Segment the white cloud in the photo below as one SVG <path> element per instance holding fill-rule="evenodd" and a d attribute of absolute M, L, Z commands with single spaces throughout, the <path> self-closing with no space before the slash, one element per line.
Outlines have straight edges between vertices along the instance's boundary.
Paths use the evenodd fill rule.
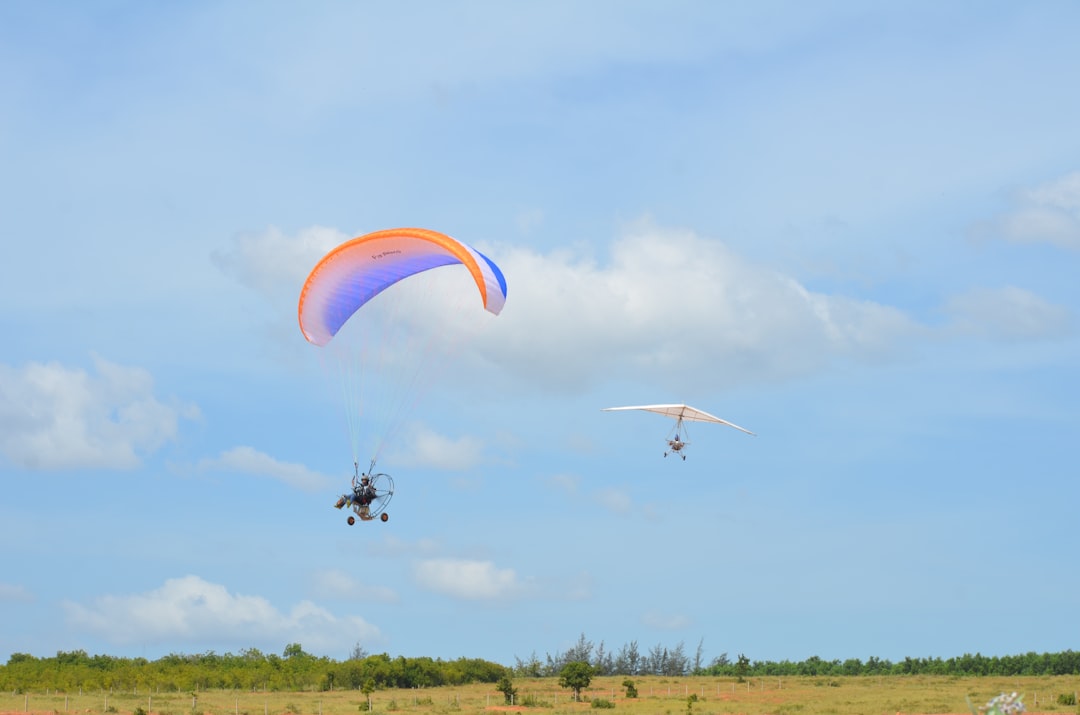
<path fill-rule="evenodd" d="M 1017 287 L 1010 286 L 999 289 L 977 289 L 951 298 L 945 305 L 945 312 L 951 317 L 951 328 L 958 333 L 1005 340 L 1024 340 L 1060 337 L 1071 331 L 1072 319 L 1068 309 L 1048 302 L 1031 292 Z"/>
<path fill-rule="evenodd" d="M 522 590 L 513 569 L 498 569 L 492 562 L 443 558 L 426 560 L 416 562 L 413 567 L 413 578 L 419 586 L 428 590 L 464 600 L 498 600 L 517 596 Z"/>
<path fill-rule="evenodd" d="M 792 278 L 739 258 L 720 241 L 704 239 L 691 232 L 659 228 L 642 221 L 612 244 L 610 262 L 603 266 L 588 256 L 562 252 L 543 255 L 523 247 L 494 254 L 508 278 L 508 300 L 497 327 L 481 336 L 486 352 L 506 368 L 528 377 L 531 383 L 569 391 L 592 381 L 618 376 L 663 381 L 676 391 L 713 387 L 751 378 L 776 379 L 812 372 L 837 358 L 875 359 L 894 353 L 901 339 L 919 328 L 902 311 L 876 303 L 811 292 Z"/>
<path fill-rule="evenodd" d="M 600 505 L 608 510 L 618 514 L 626 514 L 630 512 L 632 507 L 632 501 L 629 495 L 625 491 L 614 488 L 607 488 L 596 491 L 593 496 L 594 500 Z"/>
<path fill-rule="evenodd" d="M 198 468 L 208 470 L 224 470 L 272 478 L 299 489 L 310 492 L 315 492 L 327 489 L 334 481 L 329 477 L 312 471 L 301 464 L 281 462 L 249 446 L 238 446 L 224 452 L 217 458 L 200 460 Z"/>
<path fill-rule="evenodd" d="M 315 226 L 300 231 L 296 236 L 289 236 L 272 227 L 261 233 L 247 233 L 234 236 L 231 250 L 215 252 L 210 257 L 221 270 L 266 298 L 278 304 L 295 305 L 304 282 L 311 270 L 329 250 L 352 237 L 335 229 Z"/>
<path fill-rule="evenodd" d="M 435 539 L 427 537 L 421 538 L 413 542 L 405 541 L 392 534 L 385 534 L 382 538 L 382 545 L 374 552 L 382 556 L 399 558 L 417 555 L 433 555 L 441 549 L 439 542 Z"/>
<path fill-rule="evenodd" d="M 419 466 L 450 470 L 469 470 L 483 461 L 483 442 L 472 436 L 462 436 L 455 439 L 438 433 L 421 424 L 413 424 L 405 440 L 407 446 L 400 452 L 394 455 L 395 462 L 408 466 Z"/>
<path fill-rule="evenodd" d="M 558 473 L 544 479 L 550 486 L 565 492 L 570 495 L 576 495 L 581 480 L 579 476 L 563 473 Z"/>
<path fill-rule="evenodd" d="M 155 398 L 153 379 L 147 370 L 119 365 L 94 356 L 95 374 L 51 362 L 46 364 L 32 362 L 20 369 L 0 364 L 0 452 L 13 462 L 28 469 L 59 469 L 72 467 L 125 469 L 139 466 L 142 457 L 151 454 L 176 437 L 180 418 L 196 419 L 199 415 L 197 408 L 190 405 L 166 404 Z"/>
<path fill-rule="evenodd" d="M 0 582 L 0 602 L 29 602 L 34 600 L 32 594 L 24 587 L 20 585 L 4 583 Z"/>
<path fill-rule="evenodd" d="M 691 620 L 684 615 L 675 613 L 651 611 L 642 616 L 642 623 L 648 627 L 663 630 L 678 630 L 683 629 L 691 625 Z"/>
<path fill-rule="evenodd" d="M 1015 208 L 990 223 L 989 229 L 1010 241 L 1025 243 L 1044 242 L 1067 248 L 1080 249 L 1080 172 L 1073 172 L 1017 194 Z"/>
<path fill-rule="evenodd" d="M 285 613 L 278 611 L 265 597 L 231 594 L 224 586 L 191 575 L 180 578 L 169 579 L 159 588 L 145 593 L 125 596 L 106 595 L 98 598 L 89 606 L 67 601 L 63 604 L 69 624 L 76 629 L 90 632 L 116 644 L 186 642 L 215 642 L 234 641 L 245 646 L 255 643 L 269 643 L 273 648 L 284 642 L 300 642 L 311 651 L 345 647 L 357 641 L 369 642 L 380 637 L 379 629 L 358 616 L 338 617 L 309 601 L 302 601 Z"/>
<path fill-rule="evenodd" d="M 398 595 L 391 589 L 386 587 L 361 583 L 345 572 L 338 570 L 321 570 L 314 575 L 313 584 L 316 595 L 323 598 L 369 602 L 376 601 L 389 603 L 398 601 Z"/>

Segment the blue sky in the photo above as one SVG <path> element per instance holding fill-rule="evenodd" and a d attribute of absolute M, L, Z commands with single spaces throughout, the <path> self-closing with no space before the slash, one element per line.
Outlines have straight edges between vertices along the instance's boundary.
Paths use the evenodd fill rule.
<path fill-rule="evenodd" d="M 295 641 L 314 654 L 344 659 L 354 645 L 396 656 L 477 657 L 503 662 L 567 650 L 582 634 L 611 650 L 633 641 L 761 660 L 1008 654 L 1076 649 L 1076 537 L 1080 359 L 1080 94 L 1075 91 L 1080 10 L 1074 3 L 600 2 L 19 3 L 0 4 L 0 330 L 0 605 L 0 657 L 73 650 L 152 658 L 174 653 L 280 651 Z M 306 273 L 329 248 L 356 235 L 397 226 L 431 227 L 476 246 L 500 265 L 510 286 L 505 311 L 461 343 L 378 463 L 398 483 L 389 522 L 348 527 L 331 505 L 348 484 L 354 455 L 320 357 L 296 327 L 296 302 Z M 756 432 L 693 424 L 687 461 L 662 458 L 669 421 L 654 414 L 601 412 L 605 406 L 684 401 Z"/>

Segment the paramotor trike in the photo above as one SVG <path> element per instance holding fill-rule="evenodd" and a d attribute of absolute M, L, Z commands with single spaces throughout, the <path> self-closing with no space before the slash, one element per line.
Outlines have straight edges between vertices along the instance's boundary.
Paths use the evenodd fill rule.
<path fill-rule="evenodd" d="M 371 521 L 377 519 L 383 522 L 388 521 L 389 515 L 385 511 L 394 493 L 394 485 L 392 477 L 384 473 L 366 473 L 362 475 L 355 473 L 352 479 L 352 494 L 343 495 L 335 506 L 339 507 L 348 506 L 356 516 L 350 515 L 347 519 L 348 525 L 355 525 L 357 517 L 362 521 Z"/>

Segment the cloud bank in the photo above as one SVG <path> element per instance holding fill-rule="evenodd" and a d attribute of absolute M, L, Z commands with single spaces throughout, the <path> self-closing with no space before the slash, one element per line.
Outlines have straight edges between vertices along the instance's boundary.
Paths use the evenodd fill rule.
<path fill-rule="evenodd" d="M 463 600 L 500 600 L 510 598 L 520 594 L 522 588 L 513 569 L 499 569 L 491 561 L 480 561 L 443 558 L 418 561 L 413 565 L 413 577 L 416 584 L 426 590 Z"/>
<path fill-rule="evenodd" d="M 379 629 L 358 616 L 339 617 L 310 601 L 301 601 L 286 612 L 279 611 L 264 597 L 230 593 L 225 586 L 208 582 L 197 576 L 190 575 L 168 580 L 159 588 L 141 594 L 101 596 L 88 605 L 67 601 L 63 605 L 69 625 L 74 629 L 92 633 L 118 645 L 181 642 L 193 643 L 216 642 L 227 640 L 263 644 L 278 648 L 280 643 L 299 642 L 316 650 L 343 649 L 358 641 L 369 642 L 380 637 Z"/>
<path fill-rule="evenodd" d="M 318 492 L 329 488 L 335 481 L 329 477 L 315 472 L 300 464 L 281 462 L 251 447 L 239 446 L 223 452 L 219 457 L 200 460 L 198 467 L 205 470 L 223 470 L 270 478 L 308 492 Z"/>
<path fill-rule="evenodd" d="M 140 465 L 143 457 L 152 454 L 177 436 L 180 419 L 198 419 L 199 412 L 196 406 L 162 401 L 154 395 L 153 378 L 147 370 L 119 365 L 94 356 L 92 372 L 59 364 L 30 362 L 21 369 L 0 364 L 0 452 L 12 462 L 27 469 L 49 470 L 73 468 L 131 469 Z"/>

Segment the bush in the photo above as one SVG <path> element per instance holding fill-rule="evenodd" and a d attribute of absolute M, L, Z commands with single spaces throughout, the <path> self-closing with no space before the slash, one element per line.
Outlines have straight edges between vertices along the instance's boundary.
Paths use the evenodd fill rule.
<path fill-rule="evenodd" d="M 1057 697 L 1057 703 L 1061 705 L 1074 706 L 1077 704 L 1076 692 L 1071 693 L 1059 694 Z"/>
<path fill-rule="evenodd" d="M 611 709 L 615 707 L 615 703 L 611 701 L 604 698 L 593 698 L 591 701 L 591 707 L 601 709 Z"/>
<path fill-rule="evenodd" d="M 549 708 L 554 707 L 552 703 L 538 699 L 535 694 L 527 694 L 521 702 L 521 705 L 528 707 L 542 707 Z"/>

